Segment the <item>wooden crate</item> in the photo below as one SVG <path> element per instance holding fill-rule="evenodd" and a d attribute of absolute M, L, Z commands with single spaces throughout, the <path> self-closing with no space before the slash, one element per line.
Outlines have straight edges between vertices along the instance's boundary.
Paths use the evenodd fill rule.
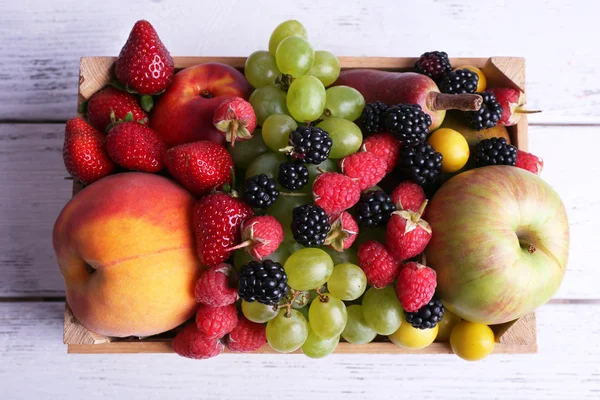
<path fill-rule="evenodd" d="M 157 336 L 145 338 L 110 338 L 91 332 L 78 322 L 66 304 L 64 319 L 64 343 L 68 345 L 68 353 L 173 353 L 171 342 L 175 332 L 171 331 Z M 488 86 L 497 86 L 512 87 L 525 91 L 525 62 L 524 58 L 506 57 L 494 57 L 490 58 L 459 58 L 451 59 L 452 65 L 472 65 L 482 69 L 488 80 Z M 518 320 L 504 324 L 493 326 L 497 342 L 494 353 L 507 353 L 514 354 L 535 353 L 537 349 L 537 336 L 535 314 L 531 313 Z M 111 78 L 115 57 L 82 57 L 80 64 L 79 89 L 78 103 L 82 103 L 107 84 Z M 384 339 L 367 344 L 357 345 L 341 342 L 334 352 L 349 354 L 367 354 L 371 353 L 384 354 L 448 354 L 453 353 L 448 343 L 435 343 L 422 350 L 410 350 L 401 348 Z M 416 58 L 360 57 L 339 57 L 342 69 L 373 68 L 396 71 L 409 70 L 414 66 Z M 242 70 L 246 57 L 174 57 L 175 69 L 180 69 L 206 62 L 221 62 Z M 517 125 L 509 128 L 512 143 L 522 150 L 527 150 L 528 140 L 527 132 L 528 126 L 525 114 Z M 276 353 L 266 345 L 255 353 Z M 73 194 L 77 193 L 82 187 L 74 183 Z"/>

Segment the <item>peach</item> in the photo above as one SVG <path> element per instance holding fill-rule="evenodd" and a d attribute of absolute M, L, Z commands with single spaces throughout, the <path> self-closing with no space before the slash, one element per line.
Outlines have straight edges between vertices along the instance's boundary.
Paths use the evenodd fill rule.
<path fill-rule="evenodd" d="M 192 226 L 192 210 L 194 199 L 189 193 L 169 179 L 152 174 L 129 172 L 104 178 L 87 187 L 71 199 L 59 215 L 53 230 L 53 245 L 60 271 L 64 278 L 68 303 L 75 317 L 89 330 L 108 336 L 118 337 L 154 335 L 176 327 L 191 317 L 197 306 L 193 293 L 194 285 L 202 269 L 195 253 L 195 243 Z"/>

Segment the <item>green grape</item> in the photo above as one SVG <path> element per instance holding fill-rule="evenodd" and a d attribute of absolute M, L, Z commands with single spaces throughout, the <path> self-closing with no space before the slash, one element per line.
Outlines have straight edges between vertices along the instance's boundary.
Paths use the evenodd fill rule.
<path fill-rule="evenodd" d="M 312 292 L 313 291 L 300 291 L 300 293 L 296 298 L 292 304 L 292 307 L 296 309 L 300 309 L 306 307 L 314 298 Z M 316 292 L 315 295 L 316 297 Z"/>
<path fill-rule="evenodd" d="M 316 179 L 320 173 L 325 172 L 339 172 L 338 169 L 337 163 L 329 159 L 327 159 L 317 165 L 313 164 L 305 164 L 309 172 L 309 182 L 299 191 L 306 193 L 312 194 L 312 187 Z"/>
<path fill-rule="evenodd" d="M 245 317 L 249 320 L 253 322 L 260 323 L 264 323 L 269 321 L 277 316 L 279 311 L 276 308 L 276 306 L 271 306 L 263 304 L 257 301 L 249 302 L 242 300 L 241 305 L 242 312 Z"/>
<path fill-rule="evenodd" d="M 281 73 L 277 67 L 275 57 L 267 51 L 255 51 L 247 58 L 244 69 L 245 76 L 250 84 L 255 88 L 261 88 L 267 86 L 271 86 L 275 85 L 276 79 L 280 77 Z"/>
<path fill-rule="evenodd" d="M 342 264 L 334 265 L 334 270 L 327 283 L 328 291 L 334 296 L 346 301 L 354 300 L 360 297 L 366 289 L 367 285 L 367 279 L 365 274 L 359 266 L 349 263 Z"/>
<path fill-rule="evenodd" d="M 276 55 L 276 51 L 281 41 L 286 38 L 292 36 L 297 36 L 308 40 L 308 35 L 306 29 L 299 21 L 295 20 L 287 20 L 278 25 L 272 33 L 269 42 L 269 52 L 274 56 Z"/>
<path fill-rule="evenodd" d="M 363 312 L 363 307 L 360 305 L 351 305 L 347 307 L 348 320 L 345 328 L 341 335 L 347 342 L 354 344 L 363 344 L 371 342 L 378 334 L 369 326 L 364 317 Z"/>
<path fill-rule="evenodd" d="M 390 335 L 398 329 L 403 319 L 403 311 L 395 291 L 391 284 L 382 289 L 370 288 L 364 295 L 362 303 L 364 316 L 369 326 L 379 334 L 384 335 Z"/>
<path fill-rule="evenodd" d="M 268 149 L 263 139 L 260 128 L 255 130 L 251 139 L 242 141 L 236 141 L 234 148 L 230 145 L 228 146 L 228 150 L 232 157 L 235 165 L 239 168 L 245 169 L 259 156 L 268 151 Z"/>
<path fill-rule="evenodd" d="M 339 298 L 327 293 L 316 299 L 311 304 L 309 310 L 309 316 L 310 326 L 317 335 L 324 339 L 330 339 L 339 336 L 346 326 L 347 320 L 347 313 L 345 304 Z"/>
<path fill-rule="evenodd" d="M 246 179 L 260 174 L 264 174 L 271 178 L 276 180 L 278 175 L 279 169 L 279 164 L 287 160 L 285 156 L 280 153 L 275 153 L 270 152 L 263 154 L 254 160 L 246 170 Z M 274 203 L 275 205 L 279 200 L 279 199 Z"/>
<path fill-rule="evenodd" d="M 361 116 L 365 103 L 364 97 L 362 95 L 359 91 L 351 87 L 345 86 L 335 86 L 326 90 L 326 107 L 325 114 L 329 117 L 335 117 L 345 119 L 349 121 L 353 121 L 357 119 Z"/>
<path fill-rule="evenodd" d="M 288 108 L 286 104 L 286 93 L 275 87 L 268 86 L 256 89 L 251 95 L 249 100 L 256 114 L 258 126 L 261 126 L 270 115 L 277 114 L 289 114 Z"/>
<path fill-rule="evenodd" d="M 334 266 L 333 262 L 326 252 L 317 248 L 304 248 L 294 253 L 289 257 L 284 265 L 284 269 L 288 277 L 288 285 L 292 288 L 298 290 L 310 290 L 322 286 L 330 277 Z"/>
<path fill-rule="evenodd" d="M 325 88 L 321 82 L 313 76 L 305 75 L 297 78 L 291 83 L 288 90 L 286 103 L 290 114 L 296 121 L 309 122 L 316 120 L 322 116 L 325 107 L 326 93 Z"/>
<path fill-rule="evenodd" d="M 324 339 L 319 336 L 311 329 L 309 323 L 309 333 L 307 339 L 301 348 L 303 353 L 310 358 L 318 359 L 326 356 L 330 354 L 334 351 L 338 344 L 340 339 L 339 335 L 329 339 Z"/>
<path fill-rule="evenodd" d="M 289 256 L 290 254 L 286 246 L 280 245 L 275 251 L 266 257 L 265 258 L 283 265 Z"/>
<path fill-rule="evenodd" d="M 307 74 L 317 77 L 322 82 L 325 87 L 327 87 L 334 83 L 338 79 L 340 72 L 340 63 L 337 57 L 330 52 L 326 51 L 315 51 L 314 60 L 313 65 Z"/>
<path fill-rule="evenodd" d="M 308 322 L 309 317 L 308 313 L 309 311 L 309 307 L 301 307 L 303 308 L 299 308 L 298 310 L 305 318 Z M 310 330 L 310 327 L 309 328 Z"/>
<path fill-rule="evenodd" d="M 293 234 L 291 230 L 292 214 L 293 209 L 301 205 L 312 203 L 312 196 L 307 195 L 301 196 L 292 196 L 280 195 L 275 203 L 268 208 L 267 214 L 272 216 L 278 220 L 282 226 L 284 231 L 284 244 L 288 244 L 294 242 Z M 287 248 L 291 255 L 293 253 L 292 249 Z"/>
<path fill-rule="evenodd" d="M 290 116 L 282 114 L 272 114 L 264 121 L 262 131 L 264 132 L 263 139 L 267 147 L 275 152 L 289 145 L 289 133 L 298 127 L 297 123 Z"/>
<path fill-rule="evenodd" d="M 312 67 L 314 59 L 314 51 L 308 41 L 303 38 L 296 36 L 290 36 L 281 41 L 276 50 L 276 64 L 280 71 L 284 74 L 290 75 L 295 78 L 304 75 Z"/>
<path fill-rule="evenodd" d="M 287 309 L 281 309 L 276 317 L 268 321 L 266 328 L 266 337 L 269 344 L 274 350 L 283 353 L 292 352 L 300 348 L 304 343 L 308 336 L 309 326 L 307 321 L 303 314 L 297 310 L 291 308 L 289 316 L 286 317 Z"/>
<path fill-rule="evenodd" d="M 353 245 L 357 249 L 364 243 L 368 241 L 373 240 L 383 243 L 385 243 L 386 229 L 385 224 L 384 226 L 374 227 L 361 227 L 358 235 Z"/>
<path fill-rule="evenodd" d="M 333 142 L 329 158 L 338 159 L 345 157 L 358 151 L 362 143 L 362 133 L 359 127 L 354 122 L 339 118 L 332 117 L 325 119 L 316 126 L 328 132 Z"/>
<path fill-rule="evenodd" d="M 339 252 L 328 246 L 325 246 L 321 248 L 329 254 L 333 261 L 335 265 L 340 264 L 347 263 L 358 264 L 358 259 L 356 250 L 352 247 L 343 251 L 344 252 Z"/>

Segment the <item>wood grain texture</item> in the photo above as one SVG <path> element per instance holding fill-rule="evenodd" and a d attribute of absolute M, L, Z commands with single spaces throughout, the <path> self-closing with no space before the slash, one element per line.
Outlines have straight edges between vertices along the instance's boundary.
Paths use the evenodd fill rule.
<path fill-rule="evenodd" d="M 530 107 L 545 111 L 530 118 L 533 123 L 600 123 L 600 81 L 596 78 L 600 72 L 600 58 L 593 40 L 587 38 L 598 36 L 596 16 L 600 11 L 600 2 L 587 2 L 585 10 L 576 2 L 534 0 L 526 1 L 487 2 L 484 7 L 478 2 L 466 0 L 426 0 L 400 5 L 389 0 L 366 0 L 318 2 L 283 0 L 264 0 L 258 8 L 251 2 L 225 0 L 216 2 L 187 0 L 175 3 L 157 0 L 86 2 L 68 0 L 60 3 L 35 1 L 5 2 L 0 17 L 0 37 L 5 38 L 0 49 L 0 120 L 64 120 L 74 115 L 79 58 L 84 55 L 117 55 L 133 24 L 138 18 L 146 18 L 153 23 L 173 55 L 244 56 L 267 46 L 270 33 L 279 22 L 291 18 L 299 19 L 306 25 L 315 48 L 332 50 L 337 55 L 368 56 L 417 56 L 427 50 L 444 50 L 456 57 L 503 55 L 526 57 Z"/>
<path fill-rule="evenodd" d="M 0 303 L 0 379 L 3 383 L 3 398 L 14 400 L 37 398 L 50 399 L 94 399 L 107 398 L 147 399 L 274 399 L 287 398 L 291 392 L 297 397 L 324 396 L 330 399 L 361 400 L 372 398 L 400 398 L 407 398 L 460 400 L 485 398 L 519 400 L 543 399 L 554 400 L 576 399 L 580 400 L 597 399 L 600 385 L 600 306 L 560 304 L 543 306 L 538 314 L 539 338 L 539 353 L 535 355 L 494 355 L 480 362 L 468 363 L 450 355 L 335 355 L 319 360 L 311 360 L 301 355 L 267 355 L 225 354 L 210 360 L 200 361 L 183 359 L 172 354 L 82 355 L 66 355 L 67 347 L 61 343 L 63 305 L 58 303 Z M 581 315 L 586 315 L 586 324 L 575 323 Z"/>
<path fill-rule="evenodd" d="M 71 182 L 63 179 L 67 175 L 63 166 L 61 152 L 64 126 L 60 124 L 0 124 L 0 185 L 3 189 L 0 194 L 0 246 L 3 250 L 0 259 L 0 297 L 23 296 L 64 296 L 63 283 L 56 266 L 51 246 L 51 231 L 55 218 L 71 196 Z M 558 192 L 566 205 L 571 226 L 571 253 L 566 276 L 556 298 L 600 298 L 600 293 L 596 284 L 600 279 L 600 270 L 589 261 L 600 258 L 600 233 L 597 229 L 597 222 L 600 217 L 600 194 L 589 190 L 588 180 L 579 178 L 582 170 L 589 176 L 600 175 L 600 167 L 593 157 L 579 157 L 577 163 L 565 161 L 565 154 L 580 152 L 580 143 L 596 143 L 600 135 L 600 127 L 549 127 L 531 126 L 529 136 L 530 150 L 545 157 L 545 168 L 542 175 Z"/>

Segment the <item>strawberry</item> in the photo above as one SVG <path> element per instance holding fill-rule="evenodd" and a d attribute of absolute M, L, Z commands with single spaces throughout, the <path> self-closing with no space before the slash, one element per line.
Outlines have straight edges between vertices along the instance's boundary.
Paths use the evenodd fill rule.
<path fill-rule="evenodd" d="M 150 95 L 157 94 L 165 90 L 172 80 L 174 73 L 174 61 L 153 27 L 148 21 L 141 20 L 136 22 L 125 44 L 121 50 L 115 65 L 115 73 L 118 80 L 130 91 L 134 91 L 143 95 Z"/>
<path fill-rule="evenodd" d="M 157 172 L 163 169 L 164 165 L 163 160 L 166 150 L 166 146 L 160 136 L 155 131 L 148 127 L 135 122 L 123 122 L 114 126 L 109 132 L 107 136 L 107 151 L 112 160 L 121 166 L 131 170 L 146 172 Z"/>
<path fill-rule="evenodd" d="M 218 265 L 231 256 L 232 252 L 231 248 L 240 243 L 240 236 L 241 226 L 244 221 L 253 216 L 253 211 L 250 207 L 240 200 L 223 193 L 218 192 L 210 194 L 196 202 L 194 206 L 193 215 L 198 257 L 203 264 L 210 266 Z"/>
<path fill-rule="evenodd" d="M 355 180 L 359 186 L 360 190 L 366 190 L 378 184 L 383 179 L 386 174 L 387 162 L 380 156 L 374 153 L 368 152 L 357 152 L 342 159 L 340 163 L 340 167 L 343 174 Z"/>
<path fill-rule="evenodd" d="M 78 118 L 74 118 L 67 121 L 65 129 L 65 137 L 63 151 L 63 158 L 65 166 L 69 174 L 74 178 L 87 185 L 112 173 L 115 169 L 115 165 L 106 152 L 104 144 L 106 136 L 83 120 Z"/>
<path fill-rule="evenodd" d="M 200 197 L 214 189 L 219 189 L 225 184 L 231 183 L 234 164 L 231 156 L 224 146 L 210 141 L 198 141 L 170 148 L 166 153 L 165 162 L 166 166 L 173 178 L 193 194 Z"/>
<path fill-rule="evenodd" d="M 397 163 L 401 146 L 401 142 L 398 141 L 392 133 L 381 133 L 370 136 L 364 140 L 361 149 L 364 151 L 373 153 L 383 158 L 386 163 L 386 174 L 389 174 L 395 167 Z"/>
<path fill-rule="evenodd" d="M 316 205 L 322 208 L 329 216 L 339 214 L 355 205 L 360 200 L 360 189 L 357 183 L 351 178 L 339 173 L 331 172 L 325 172 L 317 176 L 313 185 L 313 195 Z"/>
<path fill-rule="evenodd" d="M 230 249 L 233 250 L 245 247 L 250 255 L 255 259 L 261 260 L 275 251 L 283 241 L 284 232 L 282 227 L 278 220 L 271 216 L 256 216 L 245 221 L 242 225 L 242 243 Z"/>
<path fill-rule="evenodd" d="M 533 154 L 521 150 L 517 150 L 517 157 L 515 166 L 529 171 L 537 175 L 540 175 L 544 165 L 543 159 Z"/>
<path fill-rule="evenodd" d="M 428 303 L 433 297 L 437 283 L 436 276 L 436 272 L 432 269 L 426 266 L 416 262 L 410 262 L 403 265 L 398 272 L 398 278 L 396 288 L 397 295 L 403 308 L 407 312 L 415 312 Z"/>
<path fill-rule="evenodd" d="M 89 123 L 100 131 L 105 132 L 113 122 L 123 120 L 131 113 L 132 120 L 144 125 L 148 125 L 148 117 L 146 113 L 139 105 L 135 95 L 109 86 L 92 95 L 87 104 L 86 116 Z"/>
<path fill-rule="evenodd" d="M 386 228 L 386 245 L 391 252 L 398 261 L 402 261 L 407 260 L 421 253 L 430 241 L 432 233 L 430 226 L 425 220 L 421 219 L 421 215 L 427 203 L 425 201 L 418 212 L 409 211 L 405 210 L 393 212 Z"/>
<path fill-rule="evenodd" d="M 357 222 L 348 212 L 344 211 L 338 216 L 334 216 L 330 217 L 331 228 L 325 240 L 325 244 L 337 251 L 342 252 L 352 246 L 357 237 L 359 230 Z"/>
<path fill-rule="evenodd" d="M 398 210 L 406 210 L 418 212 L 423 203 L 426 201 L 426 196 L 422 187 L 411 181 L 402 181 L 393 191 L 391 197 Z"/>
<path fill-rule="evenodd" d="M 257 125 L 256 115 L 252 106 L 249 102 L 239 97 L 233 97 L 222 102 L 215 111 L 213 119 L 213 124 L 218 130 L 224 134 L 227 142 L 230 142 L 233 148 L 236 140 L 245 140 L 250 139 Z"/>

